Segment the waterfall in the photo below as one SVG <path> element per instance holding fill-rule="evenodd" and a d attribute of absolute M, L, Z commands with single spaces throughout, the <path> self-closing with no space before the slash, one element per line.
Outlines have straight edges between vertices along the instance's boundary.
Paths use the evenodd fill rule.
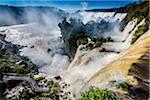
<path fill-rule="evenodd" d="M 133 33 L 135 32 L 138 26 L 144 23 L 145 22 L 142 22 L 138 25 L 135 28 L 136 22 L 137 24 L 137 19 L 134 20 L 128 23 L 123 32 L 118 31 L 119 28 L 117 24 L 108 36 L 112 36 L 110 37 L 116 41 L 112 42 L 107 42 L 102 44 L 102 46 L 91 50 L 81 50 L 82 47 L 86 48 L 86 45 L 81 45 L 78 49 L 73 61 L 70 64 L 68 56 L 64 54 L 64 44 L 61 37 L 60 31 L 57 25 L 56 28 L 49 28 L 42 25 L 36 23 L 32 24 L 27 24 L 17 25 L 5 27 L 0 27 L 0 31 L 4 31 L 3 34 L 6 34 L 6 40 L 12 42 L 12 43 L 21 45 L 25 46 L 24 48 L 19 51 L 21 51 L 21 55 L 28 56 L 38 67 L 39 65 L 39 71 L 48 75 L 51 76 L 61 75 L 63 79 L 71 85 L 70 89 L 75 93 L 81 92 L 79 91 L 93 75 L 104 68 L 105 66 L 119 57 L 119 54 L 116 52 L 121 52 L 126 49 L 130 46 L 130 42 L 132 38 Z M 119 13 L 115 14 L 114 12 L 80 12 L 80 14 L 83 18 L 82 19 L 85 24 L 89 21 L 94 20 L 96 21 L 100 19 L 105 19 L 108 21 L 116 22 L 120 21 L 124 18 L 126 14 L 124 13 Z M 101 52 L 99 51 L 103 48 L 107 49 L 105 50 L 109 50 L 112 52 Z M 130 30 L 132 32 L 129 34 Z"/>
<path fill-rule="evenodd" d="M 95 21 L 99 20 L 100 19 L 104 19 L 110 21 L 117 21 L 118 20 L 120 22 L 125 18 L 126 14 L 127 13 L 119 13 L 115 14 L 115 12 L 81 12 L 79 13 L 82 17 L 83 15 L 83 23 L 87 23 L 87 22 L 92 20 Z"/>

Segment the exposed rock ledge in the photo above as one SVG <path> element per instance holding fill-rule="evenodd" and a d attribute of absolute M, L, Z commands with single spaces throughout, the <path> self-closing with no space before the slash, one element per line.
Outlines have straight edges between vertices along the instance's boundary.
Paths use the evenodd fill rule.
<path fill-rule="evenodd" d="M 104 68 L 99 71 L 92 77 L 84 88 L 92 85 L 93 86 L 97 86 L 101 88 L 107 88 L 110 81 L 119 80 L 126 80 L 128 83 L 136 88 L 138 88 L 142 89 L 146 91 L 148 91 L 148 85 L 150 80 L 149 79 L 149 59 L 150 51 L 149 53 L 150 47 L 150 30 L 143 35 L 129 48 L 125 51 L 120 54 L 118 59 L 115 60 L 110 63 Z"/>
<path fill-rule="evenodd" d="M 4 82 L 7 83 L 9 81 L 23 81 L 27 82 L 30 86 L 32 90 L 32 91 L 37 92 L 48 92 L 49 90 L 49 88 L 47 87 L 40 87 L 35 80 L 30 77 L 26 75 L 13 73 L 2 73 L 2 78 L 0 82 Z"/>

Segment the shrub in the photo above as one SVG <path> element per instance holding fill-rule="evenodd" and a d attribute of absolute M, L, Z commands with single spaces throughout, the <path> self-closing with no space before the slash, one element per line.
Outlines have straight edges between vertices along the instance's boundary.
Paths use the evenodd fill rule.
<path fill-rule="evenodd" d="M 132 4 L 128 12 L 126 17 L 125 18 L 122 22 L 121 29 L 119 30 L 123 31 L 128 22 L 136 18 L 138 19 L 137 22 L 137 24 L 141 22 L 143 19 L 144 18 L 149 18 L 149 2 L 147 1 L 142 1 L 144 2 L 136 3 Z"/>
<path fill-rule="evenodd" d="M 99 47 L 101 46 L 104 39 L 100 38 L 95 38 L 94 43 L 95 41 L 94 46 L 94 48 Z"/>
<path fill-rule="evenodd" d="M 24 87 L 24 88 L 20 93 L 19 91 L 19 95 L 11 97 L 10 100 L 30 100 L 32 98 L 35 100 L 59 100 L 60 98 L 60 91 L 62 91 L 59 83 L 57 82 L 52 81 L 54 80 L 48 80 L 44 78 L 42 80 L 46 81 L 47 84 L 45 84 L 49 89 L 49 91 L 45 92 L 40 92 L 42 93 L 36 92 L 31 91 L 33 92 L 31 92 L 29 88 L 28 86 L 28 88 Z"/>
<path fill-rule="evenodd" d="M 121 89 L 125 91 L 128 91 L 130 87 L 130 86 L 127 82 L 123 81 L 111 81 L 111 84 L 117 88 Z"/>
<path fill-rule="evenodd" d="M 9 100 L 29 100 L 29 98 L 31 94 L 30 94 L 28 89 L 24 87 L 25 88 L 21 91 L 20 92 L 18 95 L 14 96 L 9 98 Z"/>
<path fill-rule="evenodd" d="M 12 54 L 7 54 L 1 51 L 0 52 L 0 70 L 1 72 L 10 73 L 14 73 L 27 74 L 33 72 L 37 71 L 35 69 L 36 66 L 28 59 L 24 57 L 18 55 Z M 17 62 L 21 62 L 19 63 L 17 65 Z"/>
<path fill-rule="evenodd" d="M 14 72 L 23 74 L 30 73 L 28 71 L 23 68 L 19 66 L 17 66 L 14 70 Z"/>
<path fill-rule="evenodd" d="M 59 94 L 61 90 L 60 84 L 56 82 L 55 82 L 52 80 L 47 80 L 45 79 L 47 84 L 49 88 L 49 91 L 48 92 L 44 92 L 40 94 L 33 98 L 36 100 L 52 100 L 50 99 L 55 100 L 59 100 L 60 96 Z"/>
<path fill-rule="evenodd" d="M 134 35 L 132 39 L 131 44 L 132 44 L 142 35 L 148 30 L 149 24 L 147 21 L 146 23 L 140 26 L 139 26 Z"/>
<path fill-rule="evenodd" d="M 38 77 L 33 79 L 38 82 L 39 81 L 43 80 L 45 78 L 42 76 Z"/>
<path fill-rule="evenodd" d="M 94 87 L 90 87 L 89 90 L 84 92 L 81 96 L 81 100 L 117 100 L 117 97 L 115 93 L 111 91 L 106 89 L 102 89 L 102 90 L 98 88 Z"/>
<path fill-rule="evenodd" d="M 82 44 L 87 44 L 88 42 L 87 38 L 85 37 L 78 37 L 76 41 L 77 46 L 78 46 Z"/>

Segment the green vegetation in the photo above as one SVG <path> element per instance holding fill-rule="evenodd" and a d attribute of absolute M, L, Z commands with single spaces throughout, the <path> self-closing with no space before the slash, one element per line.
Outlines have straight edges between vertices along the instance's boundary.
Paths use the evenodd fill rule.
<path fill-rule="evenodd" d="M 16 97 L 13 97 L 9 100 L 20 100 L 19 96 L 14 96 Z"/>
<path fill-rule="evenodd" d="M 149 23 L 150 25 L 148 18 L 146 18 L 145 23 L 146 24 L 144 24 L 140 26 L 139 26 L 134 35 L 132 39 L 131 44 L 132 44 L 142 35 L 147 31 L 148 31 L 149 27 Z"/>
<path fill-rule="evenodd" d="M 121 23 L 121 29 L 119 30 L 123 31 L 123 30 L 129 21 L 133 20 L 133 19 L 137 18 L 138 22 L 137 20 L 137 24 L 141 22 L 145 17 L 146 21 L 146 26 L 150 25 L 149 24 L 149 2 L 147 1 L 142 1 L 139 3 L 130 4 L 130 7 L 128 13 L 127 11 L 127 16 L 125 18 Z M 134 41 L 137 39 L 135 38 L 133 41 Z"/>
<path fill-rule="evenodd" d="M 87 44 L 88 42 L 87 37 L 78 37 L 76 41 L 77 46 L 81 45 L 82 44 Z"/>
<path fill-rule="evenodd" d="M 144 18 L 145 20 L 145 24 L 142 25 L 138 27 L 137 31 L 135 33 L 131 42 L 132 45 L 141 35 L 142 35 L 148 30 L 150 22 L 149 21 L 149 2 L 148 1 L 144 1 L 142 2 L 141 2 L 137 4 L 136 3 L 132 4 L 127 14 L 127 15 L 124 20 L 125 24 L 126 24 L 130 21 L 136 18 L 138 19 L 137 24 L 140 23 Z"/>
<path fill-rule="evenodd" d="M 111 81 L 110 83 L 117 88 L 121 89 L 125 91 L 128 91 L 130 87 L 130 86 L 127 82 L 121 81 Z"/>
<path fill-rule="evenodd" d="M 91 49 L 93 49 L 101 46 L 102 44 L 103 43 L 108 41 L 108 42 L 112 41 L 111 38 L 107 38 L 107 39 L 100 37 L 88 37 L 90 38 L 92 42 L 94 42 L 94 44 L 92 43 L 88 43 L 87 37 L 85 37 L 81 36 L 83 37 L 78 37 L 76 41 L 77 46 L 81 45 L 82 43 L 83 45 L 87 44 L 86 48 Z"/>
<path fill-rule="evenodd" d="M 33 79 L 38 82 L 44 79 L 44 77 L 42 76 L 38 77 Z"/>
<path fill-rule="evenodd" d="M 59 96 L 61 89 L 61 87 L 59 83 L 57 82 L 52 81 L 54 80 L 48 80 L 41 76 L 36 79 L 35 80 L 39 82 L 41 82 L 45 84 L 46 84 L 49 89 L 49 91 L 48 92 L 44 92 L 39 94 L 34 97 L 35 100 L 44 100 L 42 99 L 47 100 L 51 99 L 54 100 L 59 100 L 60 94 Z"/>
<path fill-rule="evenodd" d="M 23 87 L 25 88 L 21 91 L 19 95 L 11 97 L 11 98 L 8 99 L 10 100 L 25 100 L 30 97 L 31 94 L 30 94 L 28 89 L 25 87 Z"/>
<path fill-rule="evenodd" d="M 5 73 L 12 73 L 21 74 L 25 74 L 33 78 L 41 88 L 44 87 L 49 88 L 49 90 L 44 92 L 36 91 L 32 90 L 32 86 L 31 88 L 29 83 L 28 85 L 27 82 L 17 81 L 13 80 L 14 84 L 13 85 L 8 83 L 5 84 L 12 87 L 9 88 L 10 91 L 15 91 L 16 94 L 12 95 L 10 95 L 12 96 L 7 98 L 10 100 L 30 100 L 32 97 L 35 100 L 59 100 L 60 96 L 64 95 L 62 93 L 61 95 L 62 90 L 60 85 L 59 83 L 52 80 L 49 80 L 47 79 L 43 76 L 42 75 L 38 77 L 34 77 L 38 72 L 37 68 L 36 67 L 27 57 L 21 56 L 19 54 L 15 54 L 11 52 L 7 52 L 0 50 L 0 72 Z M 24 89 L 18 91 L 15 87 L 18 85 L 22 85 L 20 86 Z M 64 93 L 66 93 L 67 92 L 62 92 Z M 6 88 L 8 87 L 3 87 Z M 67 94 L 66 97 L 68 96 Z M 66 96 L 62 96 L 64 97 Z"/>
<path fill-rule="evenodd" d="M 133 4 L 127 14 L 126 19 L 128 22 L 135 18 L 138 18 L 138 23 L 144 18 L 148 18 L 149 16 L 149 2 L 147 1 L 143 1 L 145 2 L 142 2 L 138 4 Z"/>
<path fill-rule="evenodd" d="M 29 88 L 24 87 L 24 89 L 16 96 L 9 98 L 11 100 L 29 100 L 30 98 L 34 98 L 34 100 L 59 100 L 60 96 L 61 87 L 60 86 L 58 82 L 54 82 L 53 80 L 48 80 L 44 78 L 39 81 L 44 81 L 44 84 L 47 84 L 47 86 L 49 89 L 49 91 L 47 92 L 37 93 L 33 93 L 29 91 Z"/>
<path fill-rule="evenodd" d="M 11 73 L 15 73 L 26 74 L 32 72 L 34 70 L 35 66 L 31 61 L 28 61 L 30 60 L 25 57 L 22 57 L 18 55 L 12 54 L 6 54 L 0 51 L 0 71 L 2 72 Z M 16 63 L 19 62 L 18 64 Z"/>
<path fill-rule="evenodd" d="M 29 90 L 25 88 L 24 88 L 22 92 L 20 93 L 19 98 L 29 98 Z"/>
<path fill-rule="evenodd" d="M 117 100 L 117 97 L 115 93 L 109 90 L 105 89 L 102 90 L 98 88 L 94 87 L 90 87 L 88 91 L 85 91 L 82 95 L 81 100 Z"/>
<path fill-rule="evenodd" d="M 43 100 L 43 98 L 46 98 L 44 100 L 46 99 L 47 100 L 51 99 L 54 100 L 59 100 L 59 94 L 61 90 L 60 86 L 58 82 L 55 82 L 51 80 L 44 80 L 46 84 L 47 83 L 49 88 L 50 88 L 48 92 L 45 92 L 40 94 L 35 97 L 34 96 L 35 100 Z"/>
<path fill-rule="evenodd" d="M 91 38 L 91 39 L 94 43 L 93 48 L 99 47 L 103 44 L 102 43 L 107 41 L 108 40 L 101 37 L 96 37 L 98 38 Z"/>

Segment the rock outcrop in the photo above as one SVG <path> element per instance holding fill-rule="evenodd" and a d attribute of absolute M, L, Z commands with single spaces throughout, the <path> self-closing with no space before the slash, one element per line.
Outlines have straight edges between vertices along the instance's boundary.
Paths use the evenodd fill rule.
<path fill-rule="evenodd" d="M 6 36 L 5 34 L 0 34 L 0 51 L 2 51 L 8 54 L 13 54 L 11 53 L 15 54 L 19 54 L 20 53 L 19 49 L 20 49 L 23 47 L 19 45 L 15 45 L 9 42 L 8 42 L 5 40 Z M 1 32 L 0 31 L 0 33 L 1 33 Z"/>
<path fill-rule="evenodd" d="M 109 22 L 109 21 L 102 19 L 98 21 L 91 21 L 93 20 L 88 21 L 85 25 L 81 19 L 74 18 L 70 18 L 72 19 L 69 19 L 69 21 L 66 19 L 63 20 L 62 23 L 59 23 L 59 26 L 61 30 L 62 37 L 64 41 L 65 47 L 65 51 L 71 59 L 72 60 L 76 52 L 77 48 L 78 47 L 77 42 L 79 38 L 95 38 L 107 37 L 108 39 L 108 35 L 106 34 L 109 34 L 114 28 L 113 24 L 117 24 L 117 22 Z M 116 21 L 118 19 L 114 20 Z"/>
<path fill-rule="evenodd" d="M 149 66 L 150 44 L 150 30 L 143 35 L 132 45 L 125 51 L 120 54 L 118 59 L 110 63 L 104 68 L 102 69 L 98 72 L 91 78 L 87 84 L 88 86 L 92 85 L 93 86 L 97 86 L 101 88 L 107 88 L 110 81 L 119 80 L 124 80 L 128 82 L 131 85 L 136 88 L 141 88 L 146 91 L 148 92 L 148 85 L 150 80 L 149 79 Z"/>

